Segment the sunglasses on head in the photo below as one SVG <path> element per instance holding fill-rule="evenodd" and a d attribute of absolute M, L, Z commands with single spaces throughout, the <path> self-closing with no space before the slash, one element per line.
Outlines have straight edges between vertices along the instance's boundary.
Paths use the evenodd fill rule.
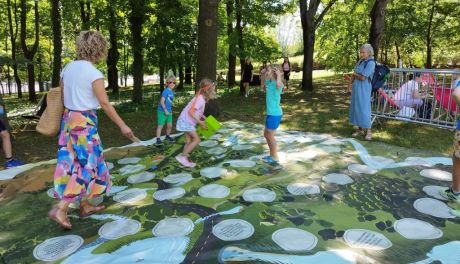
<path fill-rule="evenodd" d="M 172 82 L 168 81 L 167 84 L 176 84 L 175 80 L 174 82 Z"/>

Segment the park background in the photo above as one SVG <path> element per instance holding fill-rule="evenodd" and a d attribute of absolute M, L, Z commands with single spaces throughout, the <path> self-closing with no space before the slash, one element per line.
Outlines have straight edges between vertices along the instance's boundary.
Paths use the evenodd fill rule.
<path fill-rule="evenodd" d="M 263 123 L 264 97 L 258 86 L 253 86 L 248 100 L 241 96 L 239 82 L 241 65 L 246 57 L 251 57 L 257 73 L 262 61 L 281 64 L 283 56 L 289 56 L 294 70 L 289 90 L 283 95 L 282 103 L 285 113 L 283 128 L 316 132 L 348 137 L 351 129 L 347 119 L 349 99 L 342 78 L 342 73 L 351 71 L 358 58 L 358 48 L 367 41 L 375 47 L 377 61 L 396 68 L 398 60 L 402 60 L 404 67 L 435 68 L 458 68 L 460 64 L 459 2 L 446 0 L 407 1 L 395 0 L 351 0 L 307 1 L 275 0 L 271 1 L 249 0 L 206 1 L 188 0 L 181 1 L 139 0 L 122 1 L 118 0 L 54 0 L 48 1 L 0 0 L 0 20 L 4 22 L 0 34 L 0 89 L 12 131 L 15 156 L 29 163 L 54 158 L 56 154 L 56 139 L 43 136 L 34 131 L 34 123 L 29 124 L 22 116 L 34 114 L 38 102 L 48 88 L 58 86 L 61 67 L 75 58 L 75 38 L 81 30 L 95 29 L 101 31 L 111 43 L 108 58 L 96 66 L 106 75 L 108 93 L 117 110 L 139 137 L 145 139 L 153 137 L 155 124 L 155 108 L 167 74 L 172 72 L 179 78 L 175 107 L 176 115 L 193 94 L 195 82 L 204 76 L 215 78 L 217 73 L 223 72 L 226 80 L 218 86 L 220 96 L 215 103 L 219 110 L 219 119 L 223 121 L 232 119 Z M 375 141 L 390 143 L 397 146 L 425 149 L 446 154 L 451 151 L 451 132 L 443 129 L 397 121 L 383 121 L 377 125 L 374 134 Z M 105 147 L 119 146 L 129 143 L 104 115 L 100 115 L 101 136 Z"/>

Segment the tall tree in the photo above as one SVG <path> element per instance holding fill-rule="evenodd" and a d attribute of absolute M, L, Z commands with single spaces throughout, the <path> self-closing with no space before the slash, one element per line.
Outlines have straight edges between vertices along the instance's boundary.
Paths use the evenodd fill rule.
<path fill-rule="evenodd" d="M 36 102 L 35 82 L 34 63 L 34 57 L 38 49 L 39 41 L 39 22 L 38 1 L 34 1 L 34 25 L 35 29 L 34 36 L 34 42 L 30 50 L 27 44 L 27 36 L 26 32 L 27 20 L 27 5 L 26 0 L 21 0 L 21 46 L 24 56 L 27 60 L 28 86 L 29 96 L 29 101 Z"/>
<path fill-rule="evenodd" d="M 19 76 L 18 70 L 17 51 L 17 42 L 16 44 L 18 34 L 19 24 L 18 26 L 17 12 L 18 8 L 15 0 L 14 5 L 14 6 L 11 5 L 11 1 L 7 0 L 7 7 L 8 17 L 9 31 L 11 46 L 13 65 L 12 64 L 13 69 L 13 73 L 17 88 L 18 96 L 20 98 L 22 98 L 22 89 L 21 91 L 22 85 L 21 80 Z M 13 20 L 12 9 L 14 9 L 14 23 L 15 25 L 13 30 Z"/>
<path fill-rule="evenodd" d="M 118 21 L 116 13 L 117 8 L 117 4 L 116 0 L 109 0 L 107 4 L 108 14 L 109 12 L 108 27 L 109 35 L 110 47 L 108 51 L 107 66 L 108 78 L 108 88 L 111 89 L 113 94 L 118 94 L 119 90 L 118 81 L 118 72 L 117 65 L 120 55 L 118 49 L 118 40 L 117 27 Z"/>
<path fill-rule="evenodd" d="M 53 40 L 53 55 L 52 78 L 52 82 L 51 84 L 53 88 L 59 86 L 60 78 L 60 73 L 62 65 L 62 60 L 61 56 L 62 52 L 62 32 L 61 17 L 60 4 L 61 6 L 60 0 L 51 0 L 51 18 L 52 22 Z"/>
<path fill-rule="evenodd" d="M 197 80 L 201 80 L 203 78 L 209 78 L 212 80 L 216 80 L 217 51 L 217 36 L 218 30 L 217 26 L 218 12 L 218 0 L 200 0 L 199 3 L 198 28 L 198 44 L 197 67 Z"/>
<path fill-rule="evenodd" d="M 303 36 L 303 41 L 304 49 L 303 47 L 304 59 L 303 67 L 302 86 L 302 90 L 308 90 L 313 91 L 313 60 L 315 40 L 315 33 L 323 18 L 330 8 L 334 5 L 337 0 L 330 0 L 320 13 L 317 15 L 321 0 L 309 0 L 307 4 L 307 0 L 299 0 L 300 8 L 300 12 Z"/>
<path fill-rule="evenodd" d="M 369 36 L 369 42 L 372 46 L 374 50 L 374 55 L 375 59 L 378 59 L 378 55 L 380 43 L 381 36 L 384 30 L 385 24 L 385 13 L 386 7 L 390 0 L 375 0 L 373 7 L 370 14 L 371 20 L 371 24 Z"/>
<path fill-rule="evenodd" d="M 90 23 L 91 5 L 91 1 L 89 0 L 79 0 L 80 12 L 80 16 L 82 24 L 82 30 L 89 30 L 90 28 Z"/>
<path fill-rule="evenodd" d="M 226 4 L 227 24 L 227 35 L 229 48 L 228 55 L 228 64 L 227 83 L 229 87 L 233 87 L 235 85 L 235 81 L 236 53 L 236 49 L 235 45 L 233 24 L 234 18 L 233 20 L 234 8 L 234 0 L 227 0 Z"/>
<path fill-rule="evenodd" d="M 129 0 L 131 11 L 129 18 L 131 33 L 131 43 L 133 56 L 132 71 L 134 81 L 133 90 L 132 101 L 135 103 L 142 103 L 143 72 L 143 63 L 144 59 L 143 52 L 144 47 L 142 31 L 145 18 L 146 0 Z"/>

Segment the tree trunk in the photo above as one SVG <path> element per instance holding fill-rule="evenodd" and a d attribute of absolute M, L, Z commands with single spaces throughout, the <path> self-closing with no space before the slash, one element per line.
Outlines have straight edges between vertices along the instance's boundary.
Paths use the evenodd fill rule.
<path fill-rule="evenodd" d="M 15 28 L 13 31 L 13 26 L 12 13 L 11 8 L 12 8 L 10 0 L 7 0 L 7 5 L 8 11 L 7 9 L 8 17 L 9 29 L 11 45 L 12 57 L 13 63 L 12 67 L 13 69 L 13 73 L 17 88 L 18 98 L 22 98 L 22 89 L 21 91 L 22 84 L 18 74 L 18 66 L 16 54 L 17 50 L 16 41 L 17 40 L 18 28 L 19 28 L 17 18 L 17 7 L 15 2 L 14 9 L 14 14 Z"/>
<path fill-rule="evenodd" d="M 179 67 L 178 71 L 179 79 L 179 84 L 177 88 L 179 90 L 183 90 L 184 88 L 184 69 L 182 61 L 180 63 L 179 61 L 179 66 L 177 67 Z"/>
<path fill-rule="evenodd" d="M 396 65 L 398 65 L 398 63 L 401 58 L 400 54 L 399 47 L 398 43 L 395 41 L 395 46 L 397 58 L 397 62 Z"/>
<path fill-rule="evenodd" d="M 369 42 L 372 46 L 374 50 L 374 57 L 377 61 L 378 57 L 380 43 L 380 39 L 384 29 L 385 19 L 385 13 L 386 7 L 390 0 L 375 0 L 372 10 L 370 14 L 371 20 L 371 24 L 369 36 Z"/>
<path fill-rule="evenodd" d="M 432 30 L 433 18 L 435 10 L 436 4 L 436 0 L 433 0 L 432 3 L 432 8 L 431 8 L 429 20 L 428 27 L 426 34 L 426 60 L 425 67 L 429 69 L 430 68 L 432 68 Z"/>
<path fill-rule="evenodd" d="M 233 38 L 233 9 L 234 1 L 232 0 L 227 0 L 226 4 L 227 22 L 227 34 L 229 46 L 228 59 L 228 65 L 227 82 L 229 87 L 233 87 L 235 84 L 235 76 L 236 60 L 235 49 L 236 49 Z"/>
<path fill-rule="evenodd" d="M 28 89 L 29 95 L 28 97 L 30 102 L 36 102 L 35 83 L 34 63 L 33 60 L 38 48 L 39 42 L 39 21 L 38 2 L 34 0 L 34 14 L 35 38 L 33 46 L 29 49 L 26 43 L 26 37 L 27 15 L 27 7 L 26 0 L 21 0 L 21 45 L 24 56 L 28 61 L 27 63 L 28 79 Z"/>
<path fill-rule="evenodd" d="M 208 78 L 212 80 L 216 80 L 217 51 L 217 38 L 218 30 L 217 26 L 218 20 L 218 0 L 199 0 L 198 30 L 198 42 L 197 65 L 197 83 L 204 78 Z"/>
<path fill-rule="evenodd" d="M 160 85 L 159 83 L 160 89 L 160 93 L 162 93 L 164 89 L 164 85 L 165 71 L 165 67 L 163 63 L 160 63 L 159 67 L 159 71 Z"/>
<path fill-rule="evenodd" d="M 142 33 L 143 25 L 145 18 L 145 0 L 131 0 L 129 1 L 131 8 L 131 13 L 129 17 L 131 33 L 132 35 L 132 42 L 133 62 L 132 67 L 134 83 L 133 88 L 133 95 L 132 99 L 134 103 L 142 103 L 143 71 L 143 42 Z"/>
<path fill-rule="evenodd" d="M 242 20 L 242 0 L 235 0 L 236 22 L 235 30 L 236 30 L 238 41 L 238 48 L 242 54 L 240 54 L 240 77 L 241 75 L 240 82 L 240 94 L 242 97 L 245 93 L 245 92 L 242 79 L 243 79 L 243 74 L 245 62 L 244 53 L 243 29 Z M 236 57 L 235 59 L 235 65 L 236 63 Z"/>
<path fill-rule="evenodd" d="M 313 91 L 313 78 L 312 76 L 314 60 L 313 61 L 315 38 L 315 32 L 318 26 L 321 22 L 324 16 L 330 8 L 334 5 L 337 0 L 330 0 L 326 6 L 323 9 L 319 15 L 315 19 L 321 0 L 309 0 L 307 4 L 307 0 L 299 0 L 301 21 L 302 27 L 304 47 L 304 58 L 301 89 Z"/>
<path fill-rule="evenodd" d="M 60 75 L 62 64 L 61 60 L 62 60 L 61 56 L 62 52 L 62 28 L 61 23 L 60 4 L 60 0 L 51 0 L 51 18 L 52 22 L 53 40 L 53 57 L 52 78 L 52 82 L 51 87 L 55 87 L 59 86 L 60 80 Z"/>
<path fill-rule="evenodd" d="M 115 11 L 116 5 L 114 0 L 110 0 L 108 4 L 109 14 L 109 28 L 110 44 L 110 48 L 108 51 L 107 65 L 108 79 L 108 88 L 112 90 L 112 94 L 119 94 L 118 77 L 118 72 L 117 65 L 120 55 L 118 51 L 117 25 L 117 21 Z"/>
<path fill-rule="evenodd" d="M 38 59 L 37 61 L 39 73 L 38 77 L 39 91 L 42 92 L 44 91 L 43 74 L 42 56 L 42 54 L 40 51 L 38 54 Z"/>
<path fill-rule="evenodd" d="M 185 69 L 185 84 L 191 85 L 192 83 L 192 67 L 190 66 L 186 66 Z"/>
<path fill-rule="evenodd" d="M 91 11 L 90 6 L 90 0 L 81 0 L 79 1 L 80 7 L 80 16 L 82 23 L 82 30 L 89 30 L 90 28 L 90 15 Z"/>

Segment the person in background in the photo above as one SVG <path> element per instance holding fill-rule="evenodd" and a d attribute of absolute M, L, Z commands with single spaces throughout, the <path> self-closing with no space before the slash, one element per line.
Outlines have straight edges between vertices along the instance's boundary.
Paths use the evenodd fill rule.
<path fill-rule="evenodd" d="M 440 191 L 440 195 L 446 199 L 460 203 L 460 121 L 457 120 L 456 130 L 454 136 L 454 151 L 453 155 L 452 178 L 452 184 L 450 188 L 446 189 Z M 452 89 L 454 89 L 452 95 L 455 101 L 457 106 L 460 105 L 460 74 L 454 74 L 452 77 Z"/>
<path fill-rule="evenodd" d="M 174 89 L 176 85 L 176 77 L 172 75 L 166 79 L 166 86 L 162 93 L 157 109 L 157 118 L 156 141 L 156 145 L 158 146 L 163 144 L 160 138 L 163 127 L 166 123 L 166 134 L 165 139 L 170 143 L 174 143 L 175 141 L 170 135 L 172 128 L 173 117 L 172 110 L 172 105 L 174 97 Z"/>
<path fill-rule="evenodd" d="M 365 136 L 366 140 L 372 140 L 371 125 L 371 94 L 372 88 L 371 83 L 371 79 L 374 73 L 375 67 L 375 62 L 373 58 L 374 52 L 372 46 L 369 44 L 365 44 L 360 47 L 359 54 L 360 59 L 357 63 L 351 76 L 345 76 L 345 78 L 348 82 L 348 88 L 351 93 L 351 100 L 349 114 L 350 122 L 359 128 L 351 135 L 354 137 L 361 135 Z"/>
<path fill-rule="evenodd" d="M 259 76 L 260 74 L 261 85 L 260 83 L 262 91 L 266 92 L 265 79 L 266 73 L 268 69 L 267 61 L 263 61 L 263 64 L 261 68 L 260 69 L 260 73 Z"/>
<path fill-rule="evenodd" d="M 396 104 L 401 108 L 405 106 L 409 107 L 418 106 L 422 105 L 424 96 L 419 93 L 419 84 L 421 81 L 421 73 L 416 73 L 414 79 L 414 74 L 409 74 L 408 81 L 401 86 L 397 91 L 394 96 L 394 100 Z"/>
<path fill-rule="evenodd" d="M 7 128 L 7 127 L 1 119 L 0 120 L 0 137 L 2 141 L 2 146 L 5 156 L 6 161 L 5 164 L 5 168 L 7 169 L 19 166 L 24 165 L 24 163 L 20 161 L 13 158 L 12 149 L 11 136 Z M 4 106 L 0 104 L 0 115 L 4 115 L 5 111 Z"/>
<path fill-rule="evenodd" d="M 253 77 L 253 67 L 250 58 L 246 58 L 246 60 L 244 66 L 242 70 L 242 79 L 245 95 L 245 97 L 248 97 L 249 93 L 249 86 L 252 81 Z"/>
<path fill-rule="evenodd" d="M 83 218 L 105 209 L 104 205 L 93 206 L 88 200 L 104 195 L 110 191 L 111 185 L 109 170 L 105 161 L 100 137 L 98 131 L 98 121 L 96 109 L 100 106 L 107 115 L 119 128 L 121 133 L 133 141 L 135 137 L 131 130 L 120 117 L 109 101 L 105 88 L 104 77 L 100 70 L 95 68 L 94 64 L 105 59 L 107 55 L 108 43 L 99 31 L 82 31 L 76 39 L 76 55 L 77 59 L 67 64 L 62 70 L 60 84 L 63 94 L 63 100 L 65 109 L 62 117 L 61 128 L 58 138 L 59 149 L 57 155 L 57 162 L 54 174 L 54 196 L 61 201 L 49 211 L 48 217 L 65 229 L 73 229 L 66 212 L 71 202 L 80 201 L 79 217 Z"/>
<path fill-rule="evenodd" d="M 288 84 L 291 70 L 291 67 L 288 56 L 287 58 L 286 56 L 282 65 L 282 69 L 284 74 L 284 83 L 287 90 L 289 88 Z"/>

